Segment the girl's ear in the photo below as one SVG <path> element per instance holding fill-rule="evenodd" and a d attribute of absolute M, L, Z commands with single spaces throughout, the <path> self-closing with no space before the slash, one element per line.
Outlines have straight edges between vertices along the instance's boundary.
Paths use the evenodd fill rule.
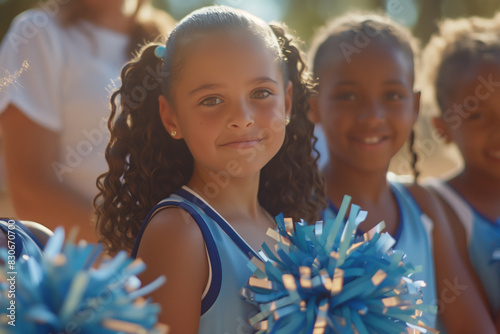
<path fill-rule="evenodd" d="M 291 117 L 292 108 L 293 104 L 293 85 L 291 81 L 288 81 L 288 82 L 285 93 L 285 116 L 289 118 Z"/>
<path fill-rule="evenodd" d="M 310 106 L 308 114 L 308 116 L 311 121 L 312 122 L 316 124 L 320 123 L 320 117 L 318 107 L 318 95 L 315 95 L 311 97 L 309 101 Z"/>
<path fill-rule="evenodd" d="M 164 127 L 171 137 L 175 139 L 181 139 L 182 135 L 180 131 L 175 113 L 173 109 L 168 101 L 164 95 L 160 95 L 158 99 L 159 103 L 159 113 Z"/>
<path fill-rule="evenodd" d="M 436 129 L 437 135 L 440 139 L 444 140 L 444 142 L 448 144 L 452 142 L 452 139 L 449 133 L 449 131 L 445 124 L 445 123 L 441 117 L 434 117 L 433 119 L 432 117 L 432 122 L 435 129 Z"/>

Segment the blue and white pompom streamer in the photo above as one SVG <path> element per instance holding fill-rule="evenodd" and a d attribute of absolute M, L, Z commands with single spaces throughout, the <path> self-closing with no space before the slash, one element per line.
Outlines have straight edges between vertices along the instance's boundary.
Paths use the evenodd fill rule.
<path fill-rule="evenodd" d="M 345 195 L 337 217 L 309 226 L 304 222 L 294 223 L 281 215 L 275 218 L 279 229 L 267 231 L 277 242 L 274 253 L 266 243 L 262 245 L 261 257 L 267 260 L 263 263 L 255 258 L 252 262 L 254 273 L 240 293 L 246 300 L 259 306 L 260 312 L 248 320 L 250 324 L 261 333 L 400 333 L 437 332 L 429 328 L 419 319 L 423 312 L 437 312 L 435 307 L 422 305 L 420 288 L 426 285 L 421 281 L 412 281 L 411 276 L 420 269 L 403 262 L 404 253 L 391 249 L 395 240 L 387 233 L 379 233 L 384 227 L 383 222 L 362 237 L 356 237 L 357 226 L 366 218 L 367 213 L 355 205 L 351 205 L 348 220 L 343 223 L 351 198 Z"/>
<path fill-rule="evenodd" d="M 0 250 L 0 257 L 4 263 L 0 266 L 0 332 L 25 334 L 56 333 L 103 334 L 122 333 L 134 333 L 155 334 L 166 333 L 168 327 L 157 323 L 157 317 L 160 311 L 160 306 L 141 297 L 154 290 L 164 283 L 165 278 L 161 277 L 148 285 L 140 288 L 140 280 L 135 276 L 145 270 L 143 261 L 130 259 L 125 252 L 118 253 L 114 258 L 105 261 L 97 268 L 92 268 L 101 251 L 100 246 L 83 243 L 76 245 L 70 242 L 64 243 L 64 230 L 58 227 L 44 249 L 44 256 L 41 262 L 27 256 L 17 259 L 15 265 L 15 275 L 10 274 L 12 267 L 8 267 L 7 254 L 5 249 Z M 10 305 L 14 305 L 14 312 L 8 309 Z M 12 276 L 16 280 L 12 286 Z"/>

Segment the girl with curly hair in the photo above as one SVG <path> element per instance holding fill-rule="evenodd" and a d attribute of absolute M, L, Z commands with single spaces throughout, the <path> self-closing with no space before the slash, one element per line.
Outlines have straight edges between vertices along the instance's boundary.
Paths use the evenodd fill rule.
<path fill-rule="evenodd" d="M 167 276 L 167 284 L 152 295 L 163 309 L 160 319 L 171 327 L 172 333 L 234 333 L 243 329 L 249 314 L 257 309 L 239 298 L 238 292 L 252 274 L 247 265 L 249 259 L 260 255 L 256 252 L 263 242 L 273 243 L 266 235 L 267 229 L 276 227 L 272 216 L 283 212 L 285 216 L 315 222 L 323 208 L 324 198 L 323 185 L 316 167 L 316 156 L 313 152 L 313 125 L 308 119 L 309 84 L 305 78 L 305 66 L 295 42 L 277 25 L 269 25 L 245 12 L 221 6 L 198 9 L 186 17 L 175 27 L 164 45 L 157 43 L 146 46 L 134 61 L 125 66 L 122 72 L 122 87 L 112 95 L 112 113 L 109 122 L 111 138 L 105 155 L 110 169 L 97 180 L 100 191 L 95 200 L 98 216 L 97 225 L 102 239 L 112 253 L 124 248 L 142 259 L 149 265 L 144 280 L 149 281 L 161 275 Z M 134 95 L 143 97 L 138 103 L 131 100 Z"/>
<path fill-rule="evenodd" d="M 406 252 L 406 260 L 423 269 L 415 275 L 414 280 L 422 280 L 427 284 L 422 289 L 422 302 L 431 308 L 438 306 L 440 318 L 450 333 L 494 333 L 493 324 L 487 318 L 484 306 L 468 272 L 460 263 L 458 253 L 454 247 L 445 212 L 433 195 L 415 182 L 403 183 L 388 174 L 389 162 L 408 140 L 414 167 L 417 157 L 413 149 L 413 126 L 418 116 L 420 93 L 414 90 L 415 46 L 410 32 L 385 16 L 376 14 L 349 14 L 333 21 L 320 32 L 313 43 L 311 60 L 314 74 L 318 81 L 318 95 L 311 100 L 311 116 L 315 122 L 320 123 L 326 134 L 329 154 L 329 162 L 322 171 L 327 188 L 327 194 L 330 204 L 324 215 L 335 215 L 345 193 L 351 195 L 354 202 L 370 212 L 367 218 L 359 227 L 361 231 L 368 231 L 381 221 L 385 221 L 386 229 L 395 239 L 394 249 Z M 435 312 L 423 312 L 423 320 L 426 325 L 433 328 L 439 327 Z M 462 289 L 450 294 L 450 281 L 460 285 Z"/>

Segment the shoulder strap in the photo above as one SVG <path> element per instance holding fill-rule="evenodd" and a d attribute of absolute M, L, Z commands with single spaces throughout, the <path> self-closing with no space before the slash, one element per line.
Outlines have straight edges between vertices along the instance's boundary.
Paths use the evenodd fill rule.
<path fill-rule="evenodd" d="M 31 239 L 36 246 L 42 253 L 44 246 L 32 232 L 18 220 L 16 220 L 5 218 L 0 218 L 0 228 L 6 235 L 7 239 L 14 242 L 15 246 L 15 258 L 19 259 L 23 251 L 24 247 L 22 240 L 22 236 L 27 239 Z M 9 231 L 13 231 L 11 232 L 15 234 L 13 239 L 9 239 Z M 15 228 L 9 228 L 10 223 Z"/>
<path fill-rule="evenodd" d="M 469 204 L 450 187 L 444 182 L 442 182 L 436 179 L 431 179 L 427 184 L 444 200 L 445 200 L 452 209 L 456 215 L 458 219 L 462 224 L 465 230 L 466 234 L 467 244 L 469 244 L 472 235 L 474 215 L 472 210 Z"/>
<path fill-rule="evenodd" d="M 392 179 L 390 182 L 392 188 L 395 196 L 398 200 L 398 205 L 403 205 L 403 201 L 407 210 L 407 214 L 410 216 L 418 217 L 419 220 L 424 228 L 430 242 L 430 248 L 432 246 L 434 223 L 430 216 L 426 211 L 427 207 L 418 200 L 419 194 L 411 191 L 402 183 L 396 180 Z M 402 210 L 400 210 L 400 214 L 403 215 Z"/>
<path fill-rule="evenodd" d="M 44 246 L 39 239 L 35 236 L 31 230 L 22 223 L 20 221 L 16 220 L 16 224 L 29 236 L 38 247 L 42 250 L 44 249 Z"/>
<path fill-rule="evenodd" d="M 225 219 L 210 206 L 207 202 L 202 199 L 197 197 L 190 192 L 183 188 L 178 190 L 177 194 L 193 204 L 197 207 L 201 209 L 205 214 L 212 218 L 227 235 L 236 245 L 250 260 L 253 258 L 261 259 L 258 253 L 252 249 L 248 243 L 243 239 Z"/>
<path fill-rule="evenodd" d="M 9 239 L 9 230 L 13 230 L 12 231 L 14 237 L 14 240 L 19 239 L 16 232 L 16 228 L 12 229 L 8 228 L 9 223 L 7 223 L 11 220 L 7 219 L 0 219 L 0 229 L 5 235 L 8 241 Z M 15 248 L 14 249 L 14 254 L 16 261 L 21 256 L 23 248 L 23 243 L 21 242 L 16 242 L 14 241 Z M 9 250 L 9 246 L 10 242 L 8 242 L 7 247 Z"/>
<path fill-rule="evenodd" d="M 220 291 L 222 280 L 222 269 L 221 262 L 215 241 L 211 233 L 207 224 L 203 218 L 192 204 L 186 201 L 182 201 L 173 199 L 167 199 L 156 205 L 149 213 L 145 219 L 137 236 L 131 255 L 134 259 L 137 255 L 140 243 L 145 230 L 151 219 L 155 214 L 164 209 L 170 207 L 178 207 L 188 212 L 198 225 L 202 233 L 207 250 L 209 261 L 209 266 L 211 274 L 208 290 L 202 300 L 201 315 L 208 311 L 215 302 Z"/>

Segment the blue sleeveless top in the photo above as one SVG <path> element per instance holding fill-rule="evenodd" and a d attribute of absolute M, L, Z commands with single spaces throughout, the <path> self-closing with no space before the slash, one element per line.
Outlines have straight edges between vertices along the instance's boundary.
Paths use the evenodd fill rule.
<path fill-rule="evenodd" d="M 206 246 L 209 262 L 209 279 L 202 297 L 201 317 L 199 327 L 199 333 L 248 333 L 254 331 L 246 320 L 259 311 L 257 307 L 243 300 L 239 293 L 240 289 L 246 284 L 252 272 L 247 265 L 252 257 L 260 256 L 245 242 L 223 217 L 219 214 L 204 200 L 190 188 L 183 186 L 178 192 L 163 200 L 151 210 L 144 222 L 138 235 L 131 255 L 136 258 L 142 236 L 152 216 L 161 210 L 170 207 L 178 207 L 188 212 L 198 225 L 202 233 Z"/>
<path fill-rule="evenodd" d="M 390 184 L 398 205 L 400 220 L 396 232 L 393 236 L 396 242 L 393 248 L 404 251 L 406 255 L 405 261 L 409 262 L 414 266 L 422 266 L 422 270 L 413 277 L 414 281 L 423 280 L 427 285 L 422 288 L 423 304 L 437 306 L 437 298 L 434 260 L 432 252 L 432 235 L 433 223 L 421 210 L 411 195 L 407 190 L 404 185 L 391 179 Z M 424 312 L 421 320 L 429 327 L 436 328 L 437 324 L 437 318 L 436 314 Z M 324 210 L 335 217 L 338 211 L 330 202 L 330 206 Z"/>
<path fill-rule="evenodd" d="M 31 231 L 18 220 L 0 219 L 0 228 L 5 235 L 8 241 L 7 248 L 6 246 L 9 256 L 13 252 L 16 260 L 22 258 L 26 259 L 32 258 L 40 263 L 43 256 L 43 245 L 34 235 Z"/>
<path fill-rule="evenodd" d="M 437 180 L 433 180 L 428 183 L 449 205 L 455 212 L 465 231 L 467 244 L 467 249 L 470 261 L 486 293 L 491 308 L 496 315 L 500 308 L 500 261 L 494 261 L 493 256 L 494 252 L 500 250 L 500 216 L 494 221 L 490 220 L 477 211 L 465 198 L 448 184 Z"/>

